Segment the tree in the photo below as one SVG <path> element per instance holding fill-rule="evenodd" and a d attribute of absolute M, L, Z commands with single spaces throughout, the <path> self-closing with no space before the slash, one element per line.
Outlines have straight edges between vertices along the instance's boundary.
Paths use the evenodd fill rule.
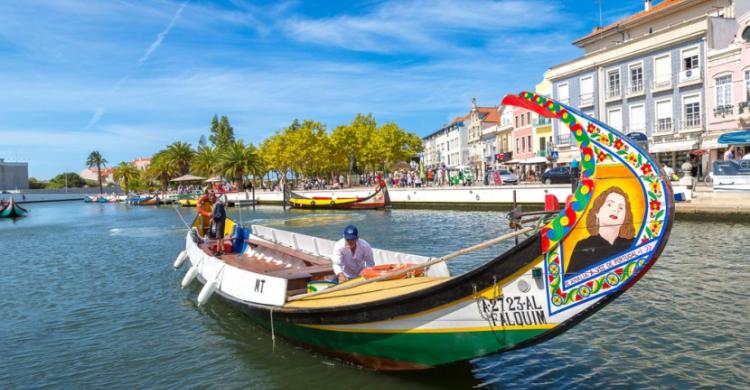
<path fill-rule="evenodd" d="M 408 160 L 422 151 L 423 147 L 422 140 L 416 135 L 406 131 L 394 123 L 390 122 L 378 128 L 375 132 L 370 146 L 373 159 L 377 159 L 378 166 L 382 166 L 382 170 L 387 170 L 391 165 L 400 161 Z"/>
<path fill-rule="evenodd" d="M 125 191 L 126 195 L 129 193 L 130 185 L 138 180 L 140 173 L 136 167 L 132 163 L 126 162 L 120 162 L 114 171 L 114 179 L 120 183 L 121 183 Z"/>
<path fill-rule="evenodd" d="M 236 140 L 225 146 L 226 147 L 218 152 L 218 167 L 219 173 L 226 177 L 234 179 L 240 188 L 242 183 L 243 177 L 258 170 L 258 166 L 260 162 L 256 148 L 251 144 L 245 146 L 242 140 Z"/>
<path fill-rule="evenodd" d="M 183 175 L 188 173 L 193 159 L 195 155 L 195 151 L 193 151 L 190 144 L 178 141 L 171 144 L 164 150 L 164 158 L 166 159 L 166 163 L 172 168 L 172 173 L 179 175 Z"/>
<path fill-rule="evenodd" d="M 28 182 L 30 190 L 31 189 L 41 189 L 45 187 L 45 184 L 34 177 L 29 177 Z"/>
<path fill-rule="evenodd" d="M 77 174 L 73 172 L 66 172 L 57 175 L 51 179 L 49 181 L 45 186 L 45 188 L 54 189 L 65 188 L 67 183 L 67 188 L 78 188 L 83 187 L 87 184 L 86 181 Z"/>
<path fill-rule="evenodd" d="M 166 149 L 158 152 L 153 156 L 147 171 L 150 178 L 158 180 L 161 184 L 161 187 L 165 192 L 168 188 L 168 183 L 170 178 L 178 175 L 176 167 L 171 162 Z"/>
<path fill-rule="evenodd" d="M 98 183 L 101 195 L 103 192 L 102 185 L 102 181 L 101 168 L 106 166 L 108 162 L 101 154 L 99 151 L 92 151 L 86 160 L 86 164 L 88 168 L 93 169 L 95 166 L 97 173 Z"/>
<path fill-rule="evenodd" d="M 228 145 L 235 140 L 234 135 L 234 131 L 228 120 L 227 116 L 222 116 L 220 120 L 214 115 L 211 125 L 209 139 L 213 146 L 220 149 Z"/>
<path fill-rule="evenodd" d="M 193 174 L 209 177 L 216 174 L 216 150 L 209 146 L 200 146 L 194 156 L 191 166 L 191 170 Z"/>

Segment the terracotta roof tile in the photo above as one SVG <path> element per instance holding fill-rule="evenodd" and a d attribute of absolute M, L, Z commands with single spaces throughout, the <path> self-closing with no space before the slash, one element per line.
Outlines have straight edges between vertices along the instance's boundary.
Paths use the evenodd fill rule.
<path fill-rule="evenodd" d="M 662 0 L 661 2 L 651 7 L 648 11 L 644 10 L 634 14 L 601 28 L 595 29 L 593 32 L 575 40 L 574 43 L 578 42 L 597 35 L 614 28 L 618 25 L 621 25 L 634 22 L 642 18 L 664 10 L 676 5 L 687 2 L 692 0 Z"/>

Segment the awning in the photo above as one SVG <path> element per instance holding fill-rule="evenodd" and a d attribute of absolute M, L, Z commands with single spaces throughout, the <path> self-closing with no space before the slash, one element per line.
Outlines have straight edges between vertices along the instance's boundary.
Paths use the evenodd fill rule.
<path fill-rule="evenodd" d="M 731 144 L 738 145 L 750 144 L 750 130 L 744 130 L 740 131 L 732 132 L 723 134 L 718 138 L 718 143 L 725 144 Z"/>
<path fill-rule="evenodd" d="M 206 180 L 204 181 L 208 183 L 219 182 L 223 182 L 223 181 L 220 176 L 215 176 Z"/>
<path fill-rule="evenodd" d="M 698 141 L 694 140 L 689 140 L 687 141 L 679 141 L 675 142 L 659 143 L 653 144 L 649 146 L 649 152 L 652 153 L 670 152 L 677 151 L 689 151 L 698 148 Z"/>
<path fill-rule="evenodd" d="M 709 134 L 703 137 L 701 144 L 701 148 L 706 150 L 724 148 L 728 145 L 724 144 L 718 143 L 718 139 L 721 134 L 713 134 Z"/>
<path fill-rule="evenodd" d="M 509 161 L 503 162 L 506 164 L 518 164 L 522 163 L 523 160 L 514 159 Z"/>
<path fill-rule="evenodd" d="M 197 181 L 201 181 L 205 179 L 205 178 L 187 174 L 189 175 L 184 175 L 171 180 L 171 182 L 180 182 Z"/>
<path fill-rule="evenodd" d="M 529 158 L 521 161 L 521 164 L 539 164 L 546 163 L 548 162 L 546 158 L 538 156 L 534 156 L 536 157 Z"/>

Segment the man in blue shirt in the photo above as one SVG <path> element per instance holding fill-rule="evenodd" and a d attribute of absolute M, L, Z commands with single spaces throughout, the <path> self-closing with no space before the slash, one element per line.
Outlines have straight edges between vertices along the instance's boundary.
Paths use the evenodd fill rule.
<path fill-rule="evenodd" d="M 213 208 L 213 220 L 215 231 L 215 236 L 217 239 L 216 250 L 215 254 L 219 256 L 224 254 L 223 250 L 224 248 L 224 234 L 226 218 L 226 211 L 223 203 L 220 197 L 216 197 L 214 194 L 215 202 Z"/>

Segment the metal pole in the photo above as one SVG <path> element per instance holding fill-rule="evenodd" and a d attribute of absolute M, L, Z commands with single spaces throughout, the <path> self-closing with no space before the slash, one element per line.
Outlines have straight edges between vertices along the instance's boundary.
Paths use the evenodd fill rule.
<path fill-rule="evenodd" d="M 515 210 L 517 206 L 516 190 L 514 188 L 513 193 L 513 210 Z M 518 235 L 515 235 L 514 239 L 515 243 L 515 245 L 518 245 Z M 514 230 L 518 231 L 518 225 L 516 224 L 514 224 Z"/>
<path fill-rule="evenodd" d="M 252 192 L 252 207 L 255 212 L 256 197 L 255 194 L 255 189 L 254 182 L 251 186 Z"/>

